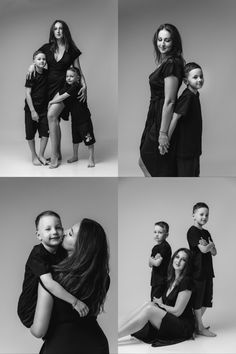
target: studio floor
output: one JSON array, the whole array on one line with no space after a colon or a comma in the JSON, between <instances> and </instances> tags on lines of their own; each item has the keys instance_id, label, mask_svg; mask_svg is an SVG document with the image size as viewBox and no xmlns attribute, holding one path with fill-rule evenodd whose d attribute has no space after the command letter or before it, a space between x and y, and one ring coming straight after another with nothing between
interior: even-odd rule
<instances>
[{"instance_id":1,"label":"studio floor","mask_svg":"<svg viewBox=\"0 0 236 354\"><path fill-rule=\"evenodd\" d=\"M95 144L95 160L96 166L93 168L88 168L88 149L81 143L79 149L79 161L71 164L67 163L67 159L71 157L72 153L72 145L64 144L62 143L62 161L58 168L54 169L49 169L49 167L41 165L39 166L34 166L31 161L30 151L26 141L14 141L14 145L6 141L1 141L0 148L0 176L5 177L114 177L118 176L118 168L116 146L114 141L107 140L100 142L100 141ZM50 142L49 142L44 156L49 157L50 153Z\"/></svg>"},{"instance_id":2,"label":"studio floor","mask_svg":"<svg viewBox=\"0 0 236 354\"><path fill-rule=\"evenodd\" d=\"M150 345L137 340L129 336L125 337L119 342L118 351L119 354L137 354L164 353L162 354L171 353L177 353L181 354L188 353L204 354L209 353L236 353L236 336L235 338L236 328L235 321L233 317L232 318L228 317L219 325L214 325L214 332L217 333L217 337L211 338L201 336L197 336L193 341L192 339L184 342L173 345L161 347L153 347Z\"/></svg>"}]
</instances>

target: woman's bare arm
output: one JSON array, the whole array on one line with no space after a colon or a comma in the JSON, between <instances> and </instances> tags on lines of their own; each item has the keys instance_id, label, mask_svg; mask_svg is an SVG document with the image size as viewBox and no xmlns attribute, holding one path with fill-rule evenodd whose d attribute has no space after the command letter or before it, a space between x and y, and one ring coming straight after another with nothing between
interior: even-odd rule
<instances>
[{"instance_id":1,"label":"woman's bare arm","mask_svg":"<svg viewBox=\"0 0 236 354\"><path fill-rule=\"evenodd\" d=\"M79 58L78 56L74 61L74 66L79 70L81 77L81 82L82 86L78 93L78 99L83 102L85 102L87 98L87 86L84 75L83 74L80 63Z\"/></svg>"},{"instance_id":2,"label":"woman's bare arm","mask_svg":"<svg viewBox=\"0 0 236 354\"><path fill-rule=\"evenodd\" d=\"M178 296L177 297L176 302L174 307L163 304L163 305L160 306L168 312L178 317L182 314L188 303L190 299L192 292L192 291L186 289L186 290L179 292Z\"/></svg>"},{"instance_id":3,"label":"woman's bare arm","mask_svg":"<svg viewBox=\"0 0 236 354\"><path fill-rule=\"evenodd\" d=\"M39 282L38 291L38 295L36 308L33 323L30 329L31 333L36 337L38 338L42 338L46 333L47 332L51 316L52 309L53 305L53 299L51 295L42 287L40 283Z\"/></svg>"}]
</instances>

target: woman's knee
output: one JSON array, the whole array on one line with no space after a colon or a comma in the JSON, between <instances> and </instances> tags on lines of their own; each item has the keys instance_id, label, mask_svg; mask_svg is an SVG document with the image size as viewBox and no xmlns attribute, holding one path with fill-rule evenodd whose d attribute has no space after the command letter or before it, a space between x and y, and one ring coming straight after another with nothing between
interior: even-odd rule
<instances>
[{"instance_id":1,"label":"woman's knee","mask_svg":"<svg viewBox=\"0 0 236 354\"><path fill-rule=\"evenodd\" d=\"M48 122L50 123L54 122L55 123L57 121L58 117L55 113L55 112L49 110L48 113L47 118L48 116Z\"/></svg>"}]
</instances>

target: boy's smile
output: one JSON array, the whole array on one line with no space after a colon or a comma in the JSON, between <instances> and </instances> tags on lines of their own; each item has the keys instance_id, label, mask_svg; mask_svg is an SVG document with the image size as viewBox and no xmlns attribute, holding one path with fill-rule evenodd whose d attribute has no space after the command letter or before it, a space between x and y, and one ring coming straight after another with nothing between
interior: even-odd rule
<instances>
[{"instance_id":1,"label":"boy's smile","mask_svg":"<svg viewBox=\"0 0 236 354\"><path fill-rule=\"evenodd\" d=\"M161 226L157 225L155 225L154 230L154 240L158 243L156 244L160 244L166 239L167 235L165 231Z\"/></svg>"},{"instance_id":2,"label":"boy's smile","mask_svg":"<svg viewBox=\"0 0 236 354\"><path fill-rule=\"evenodd\" d=\"M54 216L43 216L40 220L38 225L37 234L38 239L39 239L48 251L50 251L55 250L62 241L63 237L63 229L60 220Z\"/></svg>"},{"instance_id":3,"label":"boy's smile","mask_svg":"<svg viewBox=\"0 0 236 354\"><path fill-rule=\"evenodd\" d=\"M198 208L194 213L193 215L194 221L195 226L200 227L200 228L207 223L209 216L209 210L207 208L201 207L203 208Z\"/></svg>"},{"instance_id":4,"label":"boy's smile","mask_svg":"<svg viewBox=\"0 0 236 354\"><path fill-rule=\"evenodd\" d=\"M37 67L42 69L43 68L45 67L46 63L46 58L45 54L41 53L40 53L36 55L34 59L34 63Z\"/></svg>"},{"instance_id":5,"label":"boy's smile","mask_svg":"<svg viewBox=\"0 0 236 354\"><path fill-rule=\"evenodd\" d=\"M192 89L192 91L196 93L203 85L204 83L204 79L202 71L200 68L197 68L193 69L189 72L187 80L187 84L190 89Z\"/></svg>"}]
</instances>

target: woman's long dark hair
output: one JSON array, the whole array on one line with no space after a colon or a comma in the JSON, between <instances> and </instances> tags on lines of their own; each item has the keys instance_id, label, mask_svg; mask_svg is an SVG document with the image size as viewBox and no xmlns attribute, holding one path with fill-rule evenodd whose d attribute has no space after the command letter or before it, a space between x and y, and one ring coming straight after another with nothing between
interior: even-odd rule
<instances>
[{"instance_id":1,"label":"woman's long dark hair","mask_svg":"<svg viewBox=\"0 0 236 354\"><path fill-rule=\"evenodd\" d=\"M187 256L187 258L184 269L183 270L175 285L176 286L178 285L185 276L190 276L191 274L192 258L192 254L190 250L186 248L181 248L176 251L173 254L169 263L167 275L167 284L169 289L173 283L175 279L175 271L173 267L173 261L177 254L181 251L185 252Z\"/></svg>"},{"instance_id":2,"label":"woman's long dark hair","mask_svg":"<svg viewBox=\"0 0 236 354\"><path fill-rule=\"evenodd\" d=\"M184 65L184 60L182 56L183 51L182 46L182 42L180 34L178 30L174 25L166 23L159 26L159 27L155 33L153 38L153 42L155 53L157 63L158 62L160 62L161 54L159 51L157 44L158 36L159 36L159 32L164 29L170 33L172 41L172 48L170 52L169 51L168 56L174 56L180 58Z\"/></svg>"},{"instance_id":3,"label":"woman's long dark hair","mask_svg":"<svg viewBox=\"0 0 236 354\"><path fill-rule=\"evenodd\" d=\"M65 259L58 265L54 267L55 274L54 277L63 287L75 296L86 303L90 310L89 314L95 315L104 310L104 303L109 284L109 254L107 240L105 232L101 225L95 221L86 218L81 221L73 254Z\"/></svg>"},{"instance_id":4,"label":"woman's long dark hair","mask_svg":"<svg viewBox=\"0 0 236 354\"><path fill-rule=\"evenodd\" d=\"M72 38L68 25L62 20L55 20L52 25L50 29L49 40L49 44L50 42L51 46L50 48L53 53L58 49L57 41L54 35L54 29L55 25L57 22L62 24L63 32L63 37L62 41L65 46L65 50L68 51L70 47L78 50L78 49Z\"/></svg>"}]
</instances>

